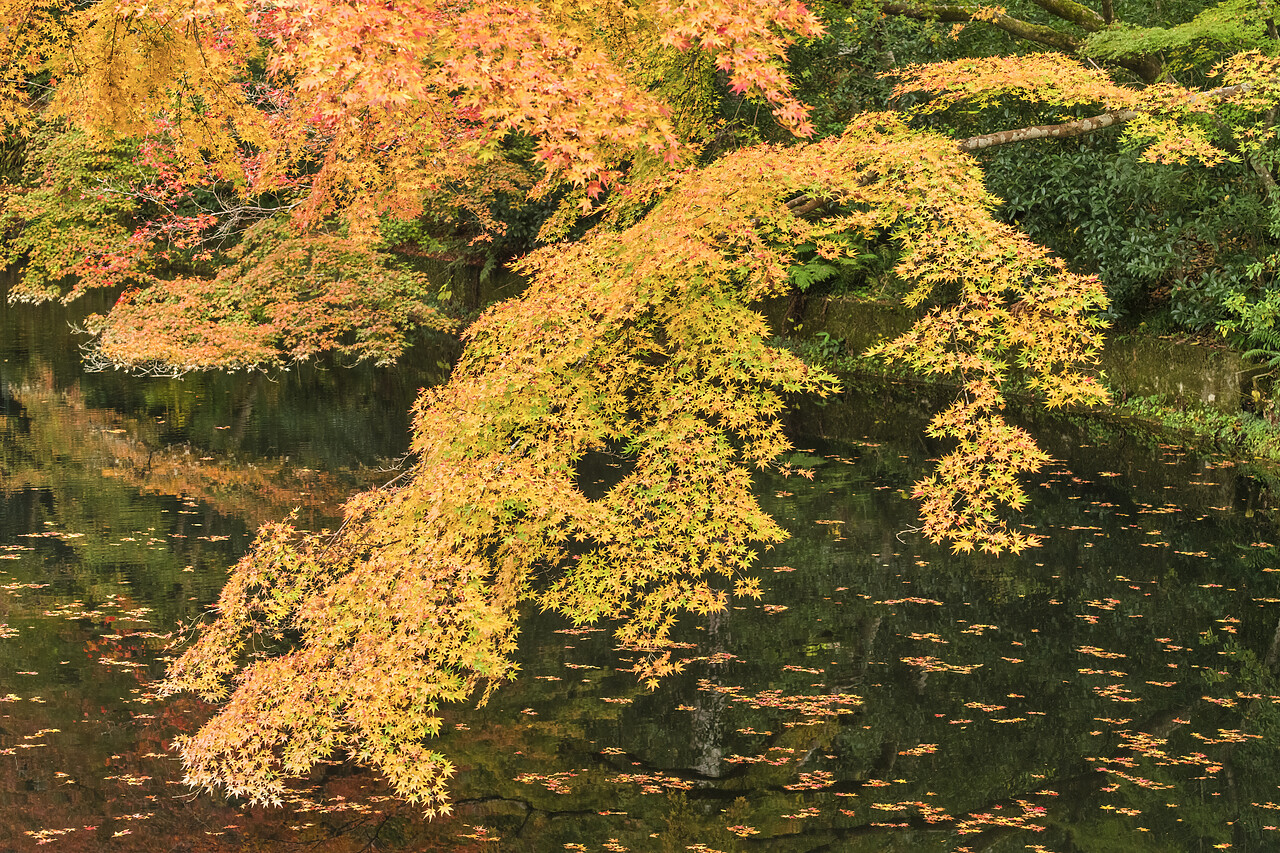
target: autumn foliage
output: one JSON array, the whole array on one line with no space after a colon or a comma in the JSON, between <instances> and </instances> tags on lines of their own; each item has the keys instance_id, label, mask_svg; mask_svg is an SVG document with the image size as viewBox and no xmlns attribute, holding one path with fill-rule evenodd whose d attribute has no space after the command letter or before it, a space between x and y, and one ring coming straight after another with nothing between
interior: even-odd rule
<instances>
[{"instance_id":1,"label":"autumn foliage","mask_svg":"<svg viewBox=\"0 0 1280 853\"><path fill-rule=\"evenodd\" d=\"M91 360L139 372L184 373L191 370L261 368L308 360L322 353L333 353L353 361L369 359L386 365L402 355L416 329L450 330L456 324L433 305L435 290L424 274L394 267L388 257L350 239L322 234L298 235L285 223L269 219L248 229L242 242L228 253L227 264L211 279L181 277L157 281L151 287L123 295L108 314L90 316L84 326L95 338L87 353Z\"/></svg>"},{"instance_id":2,"label":"autumn foliage","mask_svg":"<svg viewBox=\"0 0 1280 853\"><path fill-rule=\"evenodd\" d=\"M951 138L912 126L895 112L858 113L841 133L819 140L787 72L787 49L825 27L804 3L745 0L349 4L340 0L205 0L146 4L116 0L84 6L30 7L64 37L13 38L7 73L50 73L56 82L42 121L57 132L32 160L42 166L4 198L12 230L38 222L24 251L34 275L16 290L26 300L73 298L89 286L130 285L111 313L90 320L95 358L137 371L280 367L327 351L351 359L395 360L418 328L449 328L425 280L378 252L380 228L444 210L469 217L471 242L490 240L503 228L485 206L497 191L560 201L541 237L586 236L538 249L515 265L530 281L524 295L491 307L463 333L466 348L449 382L418 399L410 468L390 486L353 497L338 532L312 533L270 524L232 574L210 622L173 666L167 688L226 703L214 719L179 745L193 785L278 803L286 782L338 751L372 765L431 815L448 811L449 758L430 749L445 703L481 697L513 675L518 607L531 603L580 623L616 619L618 640L641 652L635 672L651 684L676 666L663 648L679 614L723 611L732 595L757 596L756 552L786 535L752 495L752 469L776 466L789 446L779 419L788 394L828 394L836 380L779 346L755 304L788 292L799 245L828 260L855 260L871 244L890 246L918 323L876 350L882 357L957 383L960 398L931 422L930 434L955 444L917 488L925 535L962 551L1015 552L1036 542L1006 521L1026 500L1017 478L1046 460L1029 435L1002 416L1011 388L1035 394L1049 407L1102 402L1106 395L1089 371L1101 344L1103 289L997 219L977 165ZM935 96L916 116L1005 99L1123 111L1169 158L1213 155L1195 115L1204 102L1174 86L1131 89L1059 55L908 68L899 90ZM711 86L757 99L795 139L704 158L707 123L672 114L671 103L700 103ZM0 118L24 134L37 123L20 90L0 89ZM138 154L125 180L94 182L92 166L122 145ZM611 459L619 474L601 488L583 481L588 461ZM1256 94L1267 71L1260 60L1235 69ZM682 58L698 73L657 81ZM69 171L50 144L76 153Z\"/></svg>"},{"instance_id":3,"label":"autumn foliage","mask_svg":"<svg viewBox=\"0 0 1280 853\"><path fill-rule=\"evenodd\" d=\"M681 142L672 132L664 106L637 83L635 60L668 47L703 50L726 72L733 90L758 94L800 135L812 132L781 63L793 39L822 32L819 19L800 2L767 3L754 0L624 3L486 3L470 6L425 0L358 6L335 0L203 0L194 4L112 1L61 12L69 42L16 43L10 70L43 63L58 79L51 114L78 121L88 117L96 131L141 136L153 132L159 119L194 178L208 168L247 193L258 194L297 188L299 164L307 162L306 203L296 215L312 224L337 211L359 227L381 212L413 215L421 210L422 193L478 163L492 161L511 132L531 136L549 178L583 186L594 196L616 179L620 162L643 150L667 159L681 156ZM12 92L0 115L11 124L28 119L20 92Z\"/></svg>"},{"instance_id":4,"label":"autumn foliage","mask_svg":"<svg viewBox=\"0 0 1280 853\"><path fill-rule=\"evenodd\" d=\"M961 288L960 307L937 309L914 333L886 347L888 356L937 361L939 371L971 374L970 399L934 424L940 434L960 435L963 448L943 465L931 536L949 528L959 547L1019 548L1028 542L991 521L995 501L1019 502L1013 474L1033 466L1037 453L1026 434L1003 425L998 413L1009 353L1057 403L1100 397L1095 385L1072 368L1097 342L1088 312L1099 300L1095 281L1067 274L1041 251L994 222L973 166L947 139L912 132L891 115L869 116L853 124L843 137L801 147L751 149L692 173L644 219L627 229L535 253L522 263L533 282L525 296L493 307L467 331L465 353L446 387L424 393L416 407L414 465L402 482L351 500L340 532L304 535L284 526L267 528L224 590L215 619L172 669L169 690L196 690L211 700L231 696L215 720L181 745L192 783L264 800L279 798L283 781L340 748L380 768L403 795L443 811L451 764L423 744L441 726L440 702L461 700L512 676L517 606L530 600L580 623L615 617L620 642L650 652L635 669L650 680L671 669L663 645L678 613L722 611L730 594L758 596L754 548L785 536L751 494L751 467L773 465L788 446L778 419L785 393L826 393L834 380L768 343L767 323L748 304L785 291L792 245L812 242L831 255L856 251L861 240L885 231L904 247L899 273L917 282L916 301L949 284ZM579 478L588 454L608 454L624 463L620 479L599 496L589 496ZM241 655L259 637L286 644L279 653L241 668ZM830 214L807 218L785 202L798 196L830 199Z\"/></svg>"}]
</instances>

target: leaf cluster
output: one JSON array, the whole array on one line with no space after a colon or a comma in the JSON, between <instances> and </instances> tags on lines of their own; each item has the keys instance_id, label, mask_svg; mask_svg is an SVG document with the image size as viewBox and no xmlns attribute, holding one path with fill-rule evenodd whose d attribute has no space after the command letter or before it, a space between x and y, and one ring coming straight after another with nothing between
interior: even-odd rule
<instances>
[{"instance_id":1,"label":"leaf cluster","mask_svg":"<svg viewBox=\"0 0 1280 853\"><path fill-rule=\"evenodd\" d=\"M1012 476L1042 458L1026 438L997 417L1004 351L1011 351L1052 403L1098 398L1100 391L1073 366L1093 354L1097 326L1086 315L1100 300L1094 280L1068 275L1035 247L995 221L976 169L947 139L912 131L891 115L858 120L844 136L794 148L756 147L687 174L646 216L623 230L598 229L579 242L535 251L521 265L533 282L522 297L491 307L465 334L466 348L448 384L422 393L415 407L414 464L401 481L351 500L339 532L313 535L271 526L235 570L211 622L171 670L167 690L194 690L211 699L229 698L215 719L181 745L191 782L266 801L279 798L284 781L340 749L380 769L401 795L422 802L430 814L447 811L448 761L424 744L442 725L441 703L481 696L513 675L518 604L530 600L579 624L615 619L617 639L643 653L633 671L651 684L677 667L664 647L679 614L721 611L732 595L759 596L754 550L786 536L753 495L751 468L776 466L789 447L779 419L785 394L829 392L835 379L772 344L767 324L749 304L788 291L795 244L811 244L832 258L848 256L867 235L889 232L904 250L898 273L915 283L914 302L955 284L964 290L960 308L935 310L913 333L885 347L885 354L939 372L972 374L971 399L936 422L937 432L961 437L963 447L940 471L941 488L966 496L972 506L958 548L987 532L991 551L1028 543L993 532L987 514L991 501L1019 502ZM621 476L601 492L584 490L580 471L588 453L617 456ZM259 660L242 661L259 638L288 644ZM828 199L827 213L811 217L797 199Z\"/></svg>"},{"instance_id":2,"label":"leaf cluster","mask_svg":"<svg viewBox=\"0 0 1280 853\"><path fill-rule=\"evenodd\" d=\"M194 179L210 170L248 196L291 191L305 199L294 215L311 225L340 213L357 235L367 235L382 214L416 217L435 190L496 160L511 133L534 140L545 191L563 181L593 198L617 179L624 164L646 155L672 163L687 153L684 141L705 133L713 74L723 73L732 92L762 98L783 126L801 135L811 133L806 107L795 98L785 67L786 50L797 38L819 35L823 24L804 4L726 0L566 3L485 3L471 7L428 0L371 8L330 0L204 0L194 3L115 1L90 5L66 15L67 39L42 39L35 30L16 28L39 45L27 52L57 79L51 112L101 135L144 136L159 122L175 128L174 140ZM693 69L686 82L654 86L654 72L679 66ZM0 9L19 16L22 1Z\"/></svg>"},{"instance_id":3,"label":"leaf cluster","mask_svg":"<svg viewBox=\"0 0 1280 853\"><path fill-rule=\"evenodd\" d=\"M931 115L959 106L976 110L1013 100L1038 108L1072 108L1095 105L1103 109L1108 125L1118 120L1125 125L1125 142L1143 149L1143 160L1154 163L1183 163L1194 159L1211 166L1230 158L1206 129L1204 117L1213 114L1220 101L1201 92L1172 83L1159 83L1139 89L1115 83L1106 73L1059 54L1045 53L1022 56L1004 56L914 65L899 72L901 79L894 91L899 96L923 90L934 97L911 111L917 115Z\"/></svg>"},{"instance_id":4,"label":"leaf cluster","mask_svg":"<svg viewBox=\"0 0 1280 853\"><path fill-rule=\"evenodd\" d=\"M89 316L84 326L94 337L87 349L90 361L135 371L172 374L216 368L236 370L291 365L330 352L355 362L370 359L386 365L404 353L418 328L447 330L455 324L433 305L435 289L424 274L397 268L388 257L348 238L324 234L299 235L285 218L276 218L257 223L228 255L229 262L213 278L179 278L157 280L145 289L126 292L106 315Z\"/></svg>"},{"instance_id":5,"label":"leaf cluster","mask_svg":"<svg viewBox=\"0 0 1280 853\"><path fill-rule=\"evenodd\" d=\"M36 128L26 147L27 155L20 183L0 185L0 230L5 236L0 252L0 265L23 264L18 280L9 292L9 302L37 303L54 300L68 302L90 290L145 280L151 257L147 240L134 233L142 214L137 201L121 189L144 177L144 170L135 163L136 145L124 142L109 146L97 146L85 134L58 123L45 123Z\"/></svg>"},{"instance_id":6,"label":"leaf cluster","mask_svg":"<svg viewBox=\"0 0 1280 853\"><path fill-rule=\"evenodd\" d=\"M929 137L893 123L883 137L881 156L893 163L892 183L870 185L865 192L879 194L871 210L894 212L891 219L872 219L868 224L889 228L904 250L895 272L915 285L906 298L908 306L938 301L908 332L871 352L928 374L952 377L963 385L963 398L932 421L930 435L958 440L958 446L941 460L934 475L916 485L915 495L922 500L923 531L935 541L950 538L956 550L1017 551L1035 543L1034 538L1013 530L998 516L1001 503L1019 509L1026 501L1015 475L1038 468L1046 459L1025 431L1007 425L1000 415L1006 387L1018 379L1050 407L1101 402L1107 397L1095 378L1080 369L1097 361L1103 324L1097 315L1107 301L1096 277L1076 275L1026 236L988 215L994 199L986 193L971 161ZM930 163L926 170L912 170L920 162Z\"/></svg>"}]
</instances>

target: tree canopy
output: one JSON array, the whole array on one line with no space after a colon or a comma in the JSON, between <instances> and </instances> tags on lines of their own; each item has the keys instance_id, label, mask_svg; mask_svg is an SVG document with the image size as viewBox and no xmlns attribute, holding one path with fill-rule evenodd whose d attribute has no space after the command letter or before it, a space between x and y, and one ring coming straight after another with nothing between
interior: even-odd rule
<instances>
[{"instance_id":1,"label":"tree canopy","mask_svg":"<svg viewBox=\"0 0 1280 853\"><path fill-rule=\"evenodd\" d=\"M804 258L855 268L872 248L888 250L903 300L923 313L909 332L877 349L883 357L956 382L960 396L929 428L955 446L916 487L927 537L995 554L1036 544L1004 517L1026 501L1017 477L1046 461L1031 436L1002 417L1008 393L1019 388L1053 407L1106 401L1093 374L1108 299L1099 277L1074 269L1001 219L973 152L1036 138L1071 138L1117 124L1149 163L1249 163L1269 194L1275 74L1268 32L1225 12L1162 28L1121 29L1112 12L1054 0L1035 7L1097 37L1062 36L985 6L851 8L746 0L435 3L223 0L196 4L1 0L10 27L0 34L0 114L25 163L0 196L10 259L27 264L11 301L73 300L91 287L126 287L112 311L89 320L93 360L138 371L276 367L325 352L390 362L403 353L416 328L454 329L459 319L394 247L456 257L507 239L520 210L538 209L535 249L515 265L530 281L523 295L490 308L464 330L465 351L446 385L423 392L415 411L412 465L393 484L352 498L340 531L311 533L269 524L232 574L209 624L173 667L168 687L226 703L182 748L191 783L273 802L287 781L339 749L382 770L399 792L435 813L447 810L448 759L430 749L444 702L481 696L512 675L518 607L530 601L579 623L616 618L618 639L644 652L635 672L652 683L675 666L663 648L678 613L721 611L731 595L759 595L754 551L786 536L752 496L751 468L778 466L788 446L779 418L787 394L829 394L836 379L778 344L756 306L791 290ZM904 65L879 109L806 105L803 51L851 52L857 22L888 15L991 24L1003 33L1116 64L1112 75L1062 53L1008 53ZM1205 43L1242 51L1222 64L1223 85L1206 91L1164 79L1162 55ZM603 490L586 486L580 472L592 458L617 459L618 478ZM1033 120L991 128L991 114Z\"/></svg>"}]
</instances>

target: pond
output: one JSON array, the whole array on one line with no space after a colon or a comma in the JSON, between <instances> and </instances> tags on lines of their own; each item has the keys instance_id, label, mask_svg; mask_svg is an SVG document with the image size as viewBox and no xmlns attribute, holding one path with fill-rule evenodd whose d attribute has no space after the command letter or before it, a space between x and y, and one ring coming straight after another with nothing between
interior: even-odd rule
<instances>
[{"instance_id":1,"label":"pond","mask_svg":"<svg viewBox=\"0 0 1280 853\"><path fill-rule=\"evenodd\" d=\"M486 707L449 707L438 747L457 764L453 816L429 822L391 797L375 776L335 760L301 782L283 809L253 808L187 789L169 743L210 714L191 696L158 701L151 693L177 638L204 612L258 524L296 512L302 525L331 526L346 493L388 479L407 442L407 410L418 387L443 380L451 353L420 353L397 369L301 370L285 374L151 379L84 373L61 310L0 307L0 850L110 850L917 851L1267 850L1280 846L1280 545L1262 480L1244 469L1093 420L1034 419L1034 431L1058 460L1034 479L1024 523L1046 536L1045 546L1017 557L954 556L914 533L914 505L904 496L938 450L921 438L932 395L913 386L855 385L828 406L800 405L788 417L799 450L790 461L814 477L760 477L761 499L793 536L760 559L765 598L680 626L678 643L687 668L650 693L637 683L605 625L577 630L548 615L528 613L521 633L520 679L499 689Z\"/></svg>"}]
</instances>

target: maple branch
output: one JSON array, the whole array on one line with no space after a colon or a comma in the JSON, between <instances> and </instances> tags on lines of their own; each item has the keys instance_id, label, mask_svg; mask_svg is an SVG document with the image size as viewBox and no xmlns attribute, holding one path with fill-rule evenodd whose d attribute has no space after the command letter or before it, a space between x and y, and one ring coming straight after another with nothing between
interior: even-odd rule
<instances>
[{"instance_id":1,"label":"maple branch","mask_svg":"<svg viewBox=\"0 0 1280 853\"><path fill-rule=\"evenodd\" d=\"M1046 25L1031 23L985 7L947 4L923 4L888 2L880 6L885 13L923 20L964 23L976 20L988 22L1015 37L1045 45L1069 53L1078 53L1081 44L1079 39Z\"/></svg>"},{"instance_id":2,"label":"maple branch","mask_svg":"<svg viewBox=\"0 0 1280 853\"><path fill-rule=\"evenodd\" d=\"M958 145L962 151L969 153L1000 145L1046 138L1055 138L1062 139L1085 135L1132 120L1140 114L1136 111L1127 109L1106 112L1095 116L1058 124L1033 126L1000 131L979 135L960 141Z\"/></svg>"},{"instance_id":3,"label":"maple branch","mask_svg":"<svg viewBox=\"0 0 1280 853\"><path fill-rule=\"evenodd\" d=\"M830 199L822 198L816 198L808 196L800 196L786 203L786 207L796 215L802 216L812 212L830 201Z\"/></svg>"},{"instance_id":4,"label":"maple branch","mask_svg":"<svg viewBox=\"0 0 1280 853\"><path fill-rule=\"evenodd\" d=\"M1031 126L991 132L970 137L957 142L957 146L965 153L972 153L1001 145L1032 141L1045 138L1066 139L1086 135L1131 121L1143 113L1129 109L1107 111L1093 116L1061 123ZM1203 100L1220 100L1252 88L1247 84L1236 84L1199 93L1185 102L1189 106ZM832 200L801 196L786 202L787 208L797 215L806 215ZM1264 183L1268 183L1269 173L1258 172ZM1273 178L1268 186L1269 190L1276 186ZM1257 172L1258 165L1251 163Z\"/></svg>"},{"instance_id":5,"label":"maple branch","mask_svg":"<svg viewBox=\"0 0 1280 853\"><path fill-rule=\"evenodd\" d=\"M891 1L880 5L884 13L924 20L964 23L972 21L986 22L1016 38L1044 45L1072 55L1079 54L1083 41L1078 38L1047 25L1037 24L1013 17L996 8L958 4L895 2ZM1103 17L1073 0L1032 0L1041 8L1090 32L1106 29L1107 23ZM1144 82L1151 83L1158 79L1162 70L1162 64L1158 59L1148 56L1127 56L1114 59L1116 64L1138 75Z\"/></svg>"},{"instance_id":6,"label":"maple branch","mask_svg":"<svg viewBox=\"0 0 1280 853\"><path fill-rule=\"evenodd\" d=\"M1109 111L1093 116L1062 123L1023 127L978 135L956 142L961 151L972 153L1001 145L1031 141L1048 138L1065 139L1085 135L1127 122L1139 116L1137 111L1125 109ZM817 209L831 200L802 196L787 202L786 206L796 215L804 215ZM1236 89L1240 87L1226 87Z\"/></svg>"},{"instance_id":7,"label":"maple branch","mask_svg":"<svg viewBox=\"0 0 1280 853\"><path fill-rule=\"evenodd\" d=\"M999 145L1048 138L1064 139L1088 134L1127 122L1142 114L1129 108L1109 111L1094 116L1056 124L1032 126L977 135L960 141L958 145L963 152L970 153ZM1185 105L1190 106L1205 100L1217 101L1250 89L1249 84L1236 84L1198 93L1186 100Z\"/></svg>"},{"instance_id":8,"label":"maple branch","mask_svg":"<svg viewBox=\"0 0 1280 853\"><path fill-rule=\"evenodd\" d=\"M1106 28L1107 23L1103 16L1074 0L1032 0L1033 3L1053 15L1077 25L1089 32L1096 32Z\"/></svg>"}]
</instances>

